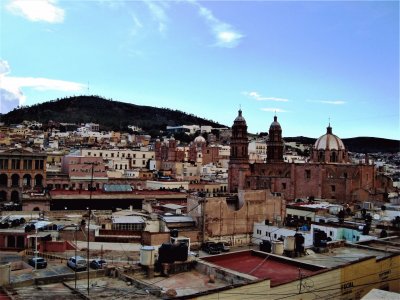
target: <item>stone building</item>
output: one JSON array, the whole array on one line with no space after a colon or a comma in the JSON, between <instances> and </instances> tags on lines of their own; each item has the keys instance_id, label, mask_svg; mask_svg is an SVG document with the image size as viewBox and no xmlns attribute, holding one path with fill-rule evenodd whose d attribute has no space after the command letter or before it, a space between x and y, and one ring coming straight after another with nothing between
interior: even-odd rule
<instances>
[{"instance_id":1,"label":"stone building","mask_svg":"<svg viewBox=\"0 0 400 300\"><path fill-rule=\"evenodd\" d=\"M11 149L0 152L0 201L11 201L20 203L22 197L21 196L23 192L35 189L39 190L46 186L46 153L39 152L35 152L29 149L15 148L17 149Z\"/></svg>"},{"instance_id":2,"label":"stone building","mask_svg":"<svg viewBox=\"0 0 400 300\"><path fill-rule=\"evenodd\" d=\"M188 197L187 209L189 213L197 222L202 233L202 240L224 241L231 245L235 245L248 244L251 240L254 222L263 222L267 219L278 225L285 215L286 209L286 205L284 199L280 196L276 194L272 194L269 189L264 190L240 190L237 195L228 194L222 195L207 197L205 193L199 193L198 195L192 194Z\"/></svg>"},{"instance_id":3,"label":"stone building","mask_svg":"<svg viewBox=\"0 0 400 300\"><path fill-rule=\"evenodd\" d=\"M235 120L232 129L231 151L229 167L229 192L236 192L241 189L249 189L254 190L270 188L273 193L280 193L288 200L310 197L325 199L334 199L340 202L352 202L370 200L384 200L386 191L391 187L390 182L383 182L374 165L369 164L368 160L363 163L357 164L350 163L347 150L341 139L332 133L332 127L328 125L326 134L322 135L315 143L311 151L311 158L305 163L289 163L283 161L283 149L282 130L276 116L270 127L267 145L267 162L249 164L246 151L248 142L246 122L242 115L242 110Z\"/></svg>"}]
</instances>

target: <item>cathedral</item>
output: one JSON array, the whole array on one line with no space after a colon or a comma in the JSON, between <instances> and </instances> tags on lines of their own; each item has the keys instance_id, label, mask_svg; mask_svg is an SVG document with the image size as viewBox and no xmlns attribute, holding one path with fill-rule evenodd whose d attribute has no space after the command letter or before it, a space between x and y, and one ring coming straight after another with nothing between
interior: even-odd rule
<instances>
[{"instance_id":1,"label":"cathedral","mask_svg":"<svg viewBox=\"0 0 400 300\"><path fill-rule=\"evenodd\" d=\"M241 190L254 190L269 189L274 193L280 193L286 200L294 200L298 198L333 199L338 202L345 203L373 200L384 200L388 190L392 187L390 179L378 174L374 165L369 164L368 157L363 164L354 164L350 162L348 151L340 138L333 133L332 128L329 123L326 133L317 139L311 150L310 156L306 163L285 162L283 158L284 150L284 142L282 138L282 129L276 115L270 126L267 144L267 163L249 163L247 125L240 109L232 127L232 132L229 167L228 188L230 192L235 193Z\"/></svg>"}]
</instances>

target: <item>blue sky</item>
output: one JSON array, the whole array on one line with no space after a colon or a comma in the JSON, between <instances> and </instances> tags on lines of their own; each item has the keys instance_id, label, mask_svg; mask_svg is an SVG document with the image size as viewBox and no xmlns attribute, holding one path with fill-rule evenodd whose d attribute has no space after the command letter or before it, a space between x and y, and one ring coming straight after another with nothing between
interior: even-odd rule
<instances>
[{"instance_id":1,"label":"blue sky","mask_svg":"<svg viewBox=\"0 0 400 300\"><path fill-rule=\"evenodd\" d=\"M267 131L276 111L285 136L302 136L317 137L325 133L330 118L334 133L341 137L371 136L400 139L399 106L399 1L391 1L196 1L112 1L0 0L0 112L4 113L19 105L29 105L71 95L94 94L125 102L181 110L231 126L239 108L243 110L250 132Z\"/></svg>"}]
</instances>

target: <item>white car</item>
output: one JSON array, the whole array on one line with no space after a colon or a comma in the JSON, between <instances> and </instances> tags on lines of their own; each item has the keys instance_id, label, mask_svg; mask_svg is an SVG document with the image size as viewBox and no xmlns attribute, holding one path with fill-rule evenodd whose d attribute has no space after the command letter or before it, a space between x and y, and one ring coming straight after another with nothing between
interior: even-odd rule
<instances>
[{"instance_id":1,"label":"white car","mask_svg":"<svg viewBox=\"0 0 400 300\"><path fill-rule=\"evenodd\" d=\"M74 257L70 257L67 262L67 266L76 271L82 270L86 270L87 268L87 263L85 259L83 257L79 256L72 256Z\"/></svg>"}]
</instances>

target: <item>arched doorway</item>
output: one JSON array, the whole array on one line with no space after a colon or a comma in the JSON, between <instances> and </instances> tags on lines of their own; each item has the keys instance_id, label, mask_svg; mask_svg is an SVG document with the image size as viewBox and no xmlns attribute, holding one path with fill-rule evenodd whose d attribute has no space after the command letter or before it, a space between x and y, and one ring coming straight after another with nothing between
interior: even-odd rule
<instances>
[{"instance_id":1,"label":"arched doorway","mask_svg":"<svg viewBox=\"0 0 400 300\"><path fill-rule=\"evenodd\" d=\"M26 187L31 187L31 184L32 178L30 174L25 174L23 177L23 186Z\"/></svg>"},{"instance_id":2,"label":"arched doorway","mask_svg":"<svg viewBox=\"0 0 400 300\"><path fill-rule=\"evenodd\" d=\"M7 184L8 178L6 174L1 174L0 177L0 186L7 186Z\"/></svg>"},{"instance_id":3,"label":"arched doorway","mask_svg":"<svg viewBox=\"0 0 400 300\"><path fill-rule=\"evenodd\" d=\"M35 177L35 187L41 187L43 184L43 176L41 174L37 174Z\"/></svg>"},{"instance_id":4,"label":"arched doorway","mask_svg":"<svg viewBox=\"0 0 400 300\"><path fill-rule=\"evenodd\" d=\"M5 191L0 191L0 202L3 201L7 201L7 192Z\"/></svg>"},{"instance_id":5,"label":"arched doorway","mask_svg":"<svg viewBox=\"0 0 400 300\"><path fill-rule=\"evenodd\" d=\"M20 178L18 174L13 174L11 177L12 182L12 186L14 187L18 187L19 185L19 180Z\"/></svg>"},{"instance_id":6,"label":"arched doorway","mask_svg":"<svg viewBox=\"0 0 400 300\"><path fill-rule=\"evenodd\" d=\"M12 202L16 202L18 203L20 202L19 193L18 191L12 191L11 196L11 200Z\"/></svg>"}]
</instances>

